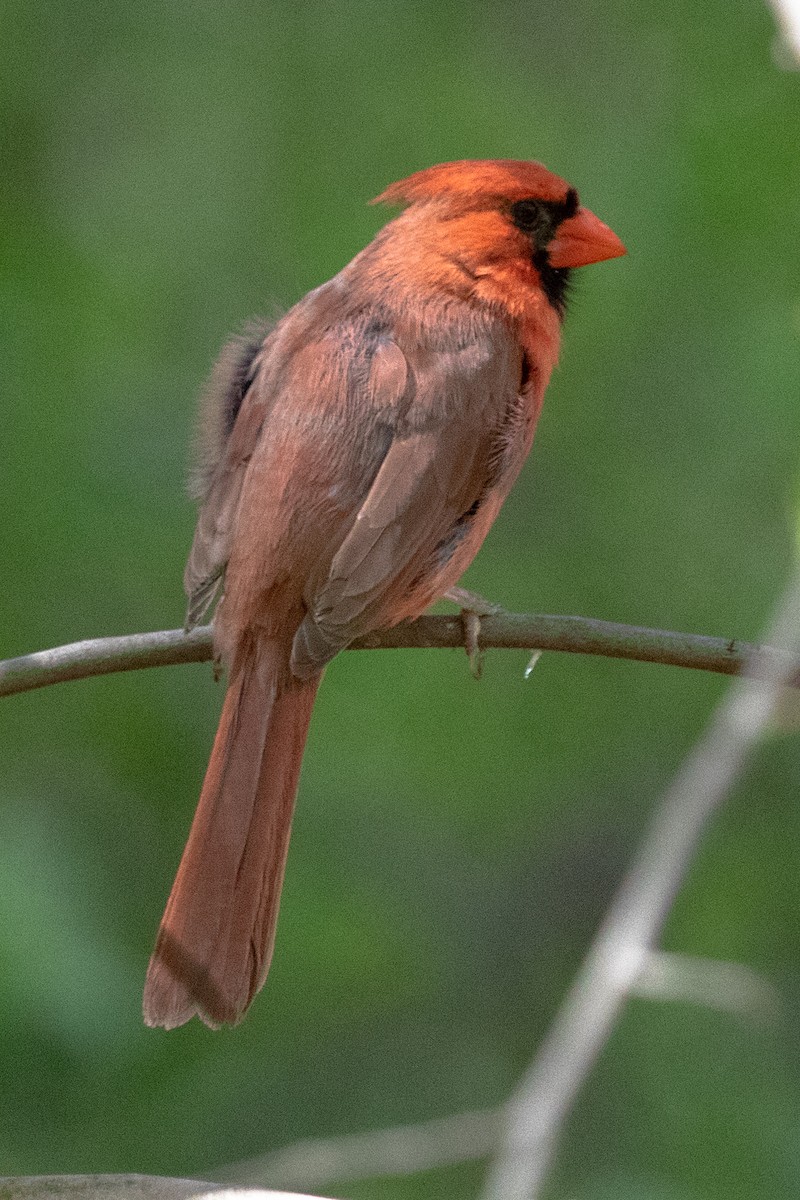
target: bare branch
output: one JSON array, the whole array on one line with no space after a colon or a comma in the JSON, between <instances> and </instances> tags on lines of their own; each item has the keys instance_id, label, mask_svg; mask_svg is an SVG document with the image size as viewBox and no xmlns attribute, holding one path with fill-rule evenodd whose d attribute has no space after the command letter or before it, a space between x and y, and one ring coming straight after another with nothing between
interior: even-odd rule
<instances>
[{"instance_id":1,"label":"bare branch","mask_svg":"<svg viewBox=\"0 0 800 1200\"><path fill-rule=\"evenodd\" d=\"M611 1035L626 1002L641 980L673 901L698 846L706 824L723 803L743 771L751 753L768 728L792 668L774 666L771 676L764 678L762 661L746 666L760 676L735 683L717 709L708 728L656 808L649 830L605 917L574 984L539 1051L507 1107L503 1144L487 1180L485 1200L535 1200L539 1196L575 1098ZM782 599L768 641L796 649L800 635L800 574Z\"/></svg>"},{"instance_id":2,"label":"bare branch","mask_svg":"<svg viewBox=\"0 0 800 1200\"><path fill-rule=\"evenodd\" d=\"M255 1189L219 1190L212 1184L183 1179L141 1175L98 1175L49 1175L22 1177L0 1177L0 1195L6 1200L324 1200L324 1198L279 1191Z\"/></svg>"},{"instance_id":3,"label":"bare branch","mask_svg":"<svg viewBox=\"0 0 800 1200\"><path fill-rule=\"evenodd\" d=\"M333 1182L406 1175L487 1157L496 1146L502 1114L500 1109L489 1109L433 1119L426 1122L326 1139L307 1139L257 1157L223 1167L214 1172L220 1182L234 1186L272 1183L284 1186L319 1187Z\"/></svg>"},{"instance_id":4,"label":"bare branch","mask_svg":"<svg viewBox=\"0 0 800 1200\"><path fill-rule=\"evenodd\" d=\"M741 641L645 628L575 616L502 613L481 618L480 648L520 649L586 654L683 667L731 675L740 674L746 662L757 662L762 673L778 673L795 687L800 681L800 657L768 646L759 647ZM212 654L211 625L188 632L174 630L88 640L30 654L0 662L0 696L14 694L66 681L143 668L211 660ZM426 616L356 641L351 650L464 648L465 634L460 614Z\"/></svg>"},{"instance_id":5,"label":"bare branch","mask_svg":"<svg viewBox=\"0 0 800 1200\"><path fill-rule=\"evenodd\" d=\"M764 976L744 964L654 949L650 954L634 987L634 995L662 1001L679 1001L727 1012L760 1023L775 1023L785 1017L785 1004L779 990Z\"/></svg>"}]
</instances>

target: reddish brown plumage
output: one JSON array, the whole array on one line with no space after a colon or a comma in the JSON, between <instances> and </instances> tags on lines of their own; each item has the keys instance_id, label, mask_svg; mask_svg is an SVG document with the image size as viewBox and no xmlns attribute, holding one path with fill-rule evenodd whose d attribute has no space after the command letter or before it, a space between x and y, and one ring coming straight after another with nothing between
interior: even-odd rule
<instances>
[{"instance_id":1,"label":"reddish brown plumage","mask_svg":"<svg viewBox=\"0 0 800 1200\"><path fill-rule=\"evenodd\" d=\"M326 663L356 637L417 615L455 584L480 547L528 452L547 383L558 356L565 268L625 253L616 236L578 203L569 186L539 164L499 160L441 164L391 186L378 198L408 205L338 276L301 300L258 345L228 349L206 405L208 426L198 487L202 507L185 577L191 623L204 611L224 571L225 590L215 618L215 648L231 673L225 704L197 812L150 963L143 1005L147 1024L176 1026L195 1014L211 1025L239 1020L266 976L270 961L296 788L314 695ZM518 202L544 201L547 243L541 246L513 207Z\"/></svg>"}]
</instances>

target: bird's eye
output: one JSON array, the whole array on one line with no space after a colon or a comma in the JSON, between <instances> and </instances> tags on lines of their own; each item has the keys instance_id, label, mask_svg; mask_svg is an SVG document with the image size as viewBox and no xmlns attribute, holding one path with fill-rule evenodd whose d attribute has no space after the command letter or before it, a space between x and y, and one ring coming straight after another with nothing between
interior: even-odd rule
<instances>
[{"instance_id":1,"label":"bird's eye","mask_svg":"<svg viewBox=\"0 0 800 1200\"><path fill-rule=\"evenodd\" d=\"M521 200L511 205L510 215L515 226L532 238L539 248L544 248L552 239L561 222L572 217L577 213L579 206L578 193L570 187L564 200L560 201L550 201L531 198Z\"/></svg>"},{"instance_id":2,"label":"bird's eye","mask_svg":"<svg viewBox=\"0 0 800 1200\"><path fill-rule=\"evenodd\" d=\"M521 230L527 233L538 233L547 225L551 224L551 217L540 201L532 199L518 201L512 205L511 214L514 224Z\"/></svg>"}]
</instances>

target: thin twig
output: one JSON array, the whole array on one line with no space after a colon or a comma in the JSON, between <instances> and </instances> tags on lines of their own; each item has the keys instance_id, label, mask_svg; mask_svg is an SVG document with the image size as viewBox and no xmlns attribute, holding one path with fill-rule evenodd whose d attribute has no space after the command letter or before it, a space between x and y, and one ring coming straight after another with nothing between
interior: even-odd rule
<instances>
[{"instance_id":1,"label":"thin twig","mask_svg":"<svg viewBox=\"0 0 800 1200\"><path fill-rule=\"evenodd\" d=\"M515 648L585 654L690 668L731 675L739 674L746 663L758 660L764 672L778 672L795 686L800 682L800 658L769 646L760 647L741 641L639 627L575 616L502 613L481 618L480 648ZM175 630L87 640L0 661L0 697L68 681L105 674L158 666L207 661L212 657L212 627L204 626L187 633ZM460 615L429 615L353 642L351 649L434 648L464 648L464 630Z\"/></svg>"},{"instance_id":2,"label":"thin twig","mask_svg":"<svg viewBox=\"0 0 800 1200\"><path fill-rule=\"evenodd\" d=\"M611 1035L629 996L634 992L706 826L740 777L752 751L770 725L788 676L786 667L763 672L763 660L747 666L759 676L735 683L717 709L708 728L657 806L649 829L611 905L569 993L534 1060L508 1104L502 1146L486 1181L485 1200L537 1200L555 1156L558 1142L578 1092ZM800 637L800 578L798 574L780 604L767 641L796 648Z\"/></svg>"},{"instance_id":3,"label":"thin twig","mask_svg":"<svg viewBox=\"0 0 800 1200\"><path fill-rule=\"evenodd\" d=\"M463 1113L414 1124L330 1138L307 1139L253 1158L219 1168L214 1173L219 1182L233 1186L255 1186L320 1187L334 1182L407 1175L488 1157L495 1147L501 1123L502 1111L496 1108Z\"/></svg>"},{"instance_id":4,"label":"thin twig","mask_svg":"<svg viewBox=\"0 0 800 1200\"><path fill-rule=\"evenodd\" d=\"M744 964L654 949L649 954L641 974L636 981L633 995L661 1001L678 1001L730 1013L758 1024L782 1022L786 1016L786 1007L779 989L761 974Z\"/></svg>"}]
</instances>

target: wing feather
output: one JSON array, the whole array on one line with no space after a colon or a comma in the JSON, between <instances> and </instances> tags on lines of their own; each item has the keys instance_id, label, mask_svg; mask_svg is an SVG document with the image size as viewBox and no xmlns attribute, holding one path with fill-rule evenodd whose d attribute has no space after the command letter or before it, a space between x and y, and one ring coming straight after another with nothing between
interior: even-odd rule
<instances>
[{"instance_id":1,"label":"wing feather","mask_svg":"<svg viewBox=\"0 0 800 1200\"><path fill-rule=\"evenodd\" d=\"M218 589L230 554L245 473L259 436L264 418L263 405L259 404L251 388L245 396L199 513L193 541L184 574L184 588L188 598L186 628L190 629L200 620L212 602Z\"/></svg>"},{"instance_id":2,"label":"wing feather","mask_svg":"<svg viewBox=\"0 0 800 1200\"><path fill-rule=\"evenodd\" d=\"M262 345L244 377L240 366L234 380L248 383L209 480L185 574L190 624L196 621L212 602L230 558L225 600L217 618L217 635L225 658L242 628L298 619L291 668L299 678L316 674L345 645L368 630L415 615L453 583L446 566L489 487L501 433L519 389L521 352L514 330L489 313L480 320L455 308L423 329L391 326L379 311L342 312L342 290L332 282L291 311Z\"/></svg>"},{"instance_id":3,"label":"wing feather","mask_svg":"<svg viewBox=\"0 0 800 1200\"><path fill-rule=\"evenodd\" d=\"M411 357L408 373L416 384L407 419L396 426L390 448L346 537L333 557L327 578L307 601L309 610L295 638L291 669L302 678L318 672L340 649L368 630L402 618L421 572L437 570L436 548L445 545L462 518L479 504L490 476L502 423L519 386L519 357L509 339L496 338L497 344L466 344L462 353L447 355L446 370L434 369L426 361L417 372ZM459 404L454 420L452 399Z\"/></svg>"}]
</instances>

